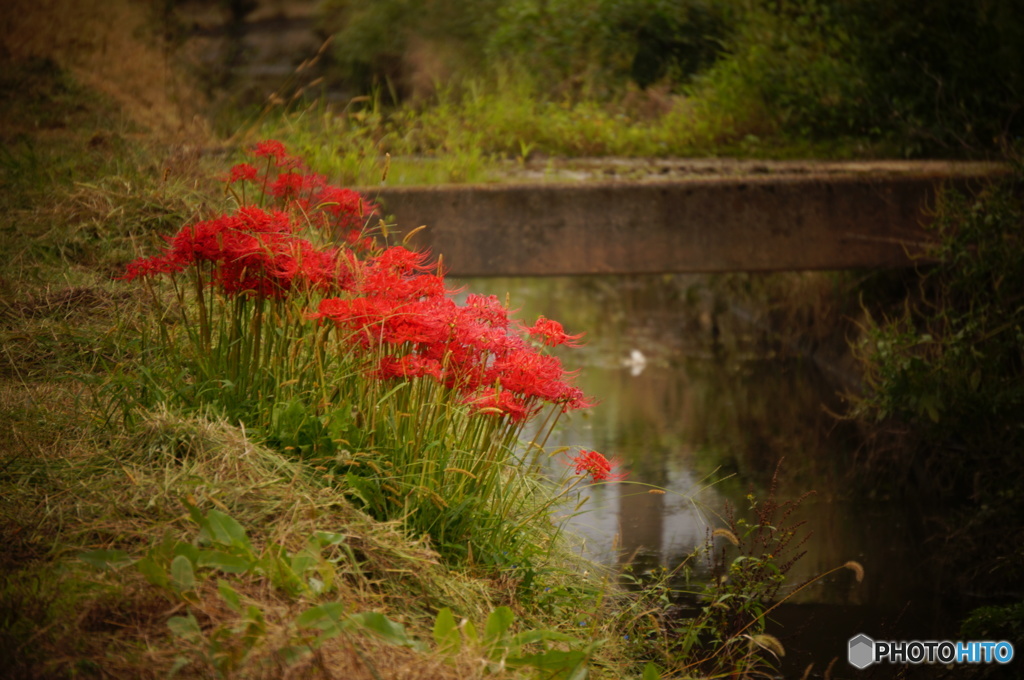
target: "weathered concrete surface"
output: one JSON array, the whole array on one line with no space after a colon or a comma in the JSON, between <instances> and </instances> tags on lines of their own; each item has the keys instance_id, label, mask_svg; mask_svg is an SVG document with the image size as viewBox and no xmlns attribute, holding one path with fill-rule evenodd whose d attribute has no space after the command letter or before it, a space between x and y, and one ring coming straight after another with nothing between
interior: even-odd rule
<instances>
[{"instance_id":1,"label":"weathered concrete surface","mask_svg":"<svg viewBox=\"0 0 1024 680\"><path fill-rule=\"evenodd\" d=\"M975 185L1002 171L997 165L909 165L903 163L899 172L831 172L811 174L769 173L753 176L692 177L667 181L609 181L382 188L371 191L402 233L426 225L411 241L443 257L444 266L452 276L490 276L801 270L906 266L920 250L938 185Z\"/></svg>"}]
</instances>

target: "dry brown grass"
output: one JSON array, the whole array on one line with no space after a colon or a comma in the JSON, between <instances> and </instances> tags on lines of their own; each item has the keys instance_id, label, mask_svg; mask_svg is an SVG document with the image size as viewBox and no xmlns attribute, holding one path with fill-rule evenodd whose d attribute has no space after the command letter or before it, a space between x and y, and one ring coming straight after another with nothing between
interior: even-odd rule
<instances>
[{"instance_id":1,"label":"dry brown grass","mask_svg":"<svg viewBox=\"0 0 1024 680\"><path fill-rule=\"evenodd\" d=\"M128 0L12 0L7 2L0 18L0 41L5 48L0 57L16 60L35 58L50 59L73 74L84 85L111 98L131 121L154 133L179 135L184 134L207 136L205 123L196 115L201 111L202 101L174 63L174 57L158 32L162 18L152 16L153 4Z\"/></svg>"},{"instance_id":2,"label":"dry brown grass","mask_svg":"<svg viewBox=\"0 0 1024 680\"><path fill-rule=\"evenodd\" d=\"M199 528L189 520L186 501L205 509L219 508L246 526L257 553L278 545L294 553L318 530L345 534L345 543L331 556L337 565L340 588L327 599L344 603L347 612L378 611L405 625L416 638L430 640L431 613L444 605L480 622L493 608L491 582L447 571L426 544L408 539L393 525L379 524L353 509L337 490L312 480L307 469L255 444L238 428L204 417L183 417L163 410L147 416L133 434L99 443L94 429L48 442L16 437L1 463L5 490L0 506L6 549L4 572L13 580L0 590L0 611L36 612L38 627L29 639L40 661L28 670L60 675L84 664L94 664L116 677L162 677L182 654L191 661L180 677L209 677L208 641L188 643L169 634L168 618L190 611L210 635L244 626L244 617L226 606L217 593L217 578L206 577L195 596L184 601L166 589L153 586L133 567L98 572L77 561L76 555L86 550L118 548L140 558L162 536L187 542L194 540ZM480 662L470 657L450 663L362 635L343 635L325 642L314 654L296 663L284 663L281 650L303 637L294 619L318 599L285 594L263 575L251 573L229 577L244 606L255 606L266 620L266 634L235 668L234 677L417 678L474 677ZM7 388L5 410L12 410L19 398L27 408L61 410L69 404L57 390ZM228 635L225 649L240 646L241 636ZM19 581L38 583L34 590L11 586Z\"/></svg>"}]
</instances>

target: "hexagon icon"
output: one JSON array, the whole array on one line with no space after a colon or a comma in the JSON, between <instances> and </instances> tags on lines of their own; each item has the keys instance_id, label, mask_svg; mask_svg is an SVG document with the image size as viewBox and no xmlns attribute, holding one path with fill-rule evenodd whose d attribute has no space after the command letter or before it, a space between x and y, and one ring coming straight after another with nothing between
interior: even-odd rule
<instances>
[{"instance_id":1,"label":"hexagon icon","mask_svg":"<svg viewBox=\"0 0 1024 680\"><path fill-rule=\"evenodd\" d=\"M849 640L848 653L848 660L851 665L860 670L864 669L873 662L873 653L874 643L873 639L863 634L860 634Z\"/></svg>"}]
</instances>

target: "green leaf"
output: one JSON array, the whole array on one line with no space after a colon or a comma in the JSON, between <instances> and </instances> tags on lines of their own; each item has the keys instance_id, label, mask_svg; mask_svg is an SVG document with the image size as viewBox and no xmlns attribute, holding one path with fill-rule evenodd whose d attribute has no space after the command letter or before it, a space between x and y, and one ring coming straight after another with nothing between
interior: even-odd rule
<instances>
[{"instance_id":1,"label":"green leaf","mask_svg":"<svg viewBox=\"0 0 1024 680\"><path fill-rule=\"evenodd\" d=\"M203 529L205 529L207 525L206 519L197 506L193 505L187 498L183 502L188 510L193 521Z\"/></svg>"},{"instance_id":2,"label":"green leaf","mask_svg":"<svg viewBox=\"0 0 1024 680\"><path fill-rule=\"evenodd\" d=\"M293 596L301 595L308 590L308 586L303 582L293 570L286 552L278 546L270 550L259 560L259 565L268 576L272 584Z\"/></svg>"},{"instance_id":3,"label":"green leaf","mask_svg":"<svg viewBox=\"0 0 1024 680\"><path fill-rule=\"evenodd\" d=\"M291 558L291 563L290 565L293 572L300 578L304 576L306 571L317 564L319 560L315 557L308 554L303 554L301 553Z\"/></svg>"},{"instance_id":4,"label":"green leaf","mask_svg":"<svg viewBox=\"0 0 1024 680\"><path fill-rule=\"evenodd\" d=\"M216 509L211 509L207 515L208 530L210 531L212 539L222 544L236 547L247 552L251 552L251 545L244 528L232 517Z\"/></svg>"},{"instance_id":5,"label":"green leaf","mask_svg":"<svg viewBox=\"0 0 1024 680\"><path fill-rule=\"evenodd\" d=\"M365 629L374 633L384 641L394 645L418 649L422 648L422 644L408 636L403 625L393 621L382 614L374 612L357 613L349 617L349 621Z\"/></svg>"},{"instance_id":6,"label":"green leaf","mask_svg":"<svg viewBox=\"0 0 1024 680\"><path fill-rule=\"evenodd\" d=\"M243 642L249 650L266 634L266 624L263 612L256 605L251 605L246 609L245 622L245 632L243 636Z\"/></svg>"},{"instance_id":7,"label":"green leaf","mask_svg":"<svg viewBox=\"0 0 1024 680\"><path fill-rule=\"evenodd\" d=\"M433 637L438 647L442 652L449 653L457 653L461 648L461 636L458 630L457 624L451 611L447 606L438 611L433 628Z\"/></svg>"},{"instance_id":8,"label":"green leaf","mask_svg":"<svg viewBox=\"0 0 1024 680\"><path fill-rule=\"evenodd\" d=\"M406 382L401 382L394 387L379 398L377 402L377 408L380 409L383 404L391 397L400 390L407 387L411 384Z\"/></svg>"},{"instance_id":9,"label":"green leaf","mask_svg":"<svg viewBox=\"0 0 1024 680\"><path fill-rule=\"evenodd\" d=\"M179 592L192 591L195 587L195 577L192 562L186 557L182 555L177 555L171 563L171 581L174 588Z\"/></svg>"},{"instance_id":10,"label":"green leaf","mask_svg":"<svg viewBox=\"0 0 1024 680\"><path fill-rule=\"evenodd\" d=\"M314 535L318 548L322 549L326 547L340 544L345 542L347 538L346 534L318 531Z\"/></svg>"},{"instance_id":11,"label":"green leaf","mask_svg":"<svg viewBox=\"0 0 1024 680\"><path fill-rule=\"evenodd\" d=\"M511 609L506 606L501 606L491 612L485 624L485 641L487 645L492 645L498 642L505 634L512 624L514 619L514 615Z\"/></svg>"},{"instance_id":12,"label":"green leaf","mask_svg":"<svg viewBox=\"0 0 1024 680\"><path fill-rule=\"evenodd\" d=\"M286 665L290 666L309 656L314 651L307 645L289 645L278 650Z\"/></svg>"},{"instance_id":13,"label":"green leaf","mask_svg":"<svg viewBox=\"0 0 1024 680\"><path fill-rule=\"evenodd\" d=\"M506 665L513 667L531 666L540 670L562 672L573 670L586 660L587 655L581 651L575 650L568 651L558 650L549 650L542 653L517 657L509 657L506 661Z\"/></svg>"},{"instance_id":14,"label":"green leaf","mask_svg":"<svg viewBox=\"0 0 1024 680\"><path fill-rule=\"evenodd\" d=\"M223 580L218 580L218 592L227 605L234 611L240 614L242 610L239 595L235 589L227 582Z\"/></svg>"},{"instance_id":15,"label":"green leaf","mask_svg":"<svg viewBox=\"0 0 1024 680\"><path fill-rule=\"evenodd\" d=\"M479 645L479 638L475 627L471 621L466 620L462 627L463 633L466 639L474 646Z\"/></svg>"},{"instance_id":16,"label":"green leaf","mask_svg":"<svg viewBox=\"0 0 1024 680\"><path fill-rule=\"evenodd\" d=\"M641 680L661 680L662 675L660 668L652 662L648 662L644 668Z\"/></svg>"},{"instance_id":17,"label":"green leaf","mask_svg":"<svg viewBox=\"0 0 1024 680\"><path fill-rule=\"evenodd\" d=\"M518 634L513 637L511 642L515 646L520 646L543 641L555 641L581 643L580 639L557 631L545 630L529 630Z\"/></svg>"},{"instance_id":18,"label":"green leaf","mask_svg":"<svg viewBox=\"0 0 1024 680\"><path fill-rule=\"evenodd\" d=\"M296 624L301 627L318 629L324 632L327 637L338 634L347 627L347 623L341 618L344 614L344 606L338 602L330 602L308 609L297 617Z\"/></svg>"},{"instance_id":19,"label":"green leaf","mask_svg":"<svg viewBox=\"0 0 1024 680\"><path fill-rule=\"evenodd\" d=\"M236 574L246 572L254 566L253 562L247 559L221 551L209 550L204 550L199 553L195 566L202 567L211 567L227 573Z\"/></svg>"},{"instance_id":20,"label":"green leaf","mask_svg":"<svg viewBox=\"0 0 1024 680\"><path fill-rule=\"evenodd\" d=\"M198 547L189 543L181 542L174 543L172 554L175 556L183 556L194 564L198 561L200 551Z\"/></svg>"},{"instance_id":21,"label":"green leaf","mask_svg":"<svg viewBox=\"0 0 1024 680\"><path fill-rule=\"evenodd\" d=\"M174 677L177 673L191 663L190 659L183 656L176 657L173 667L169 671L167 677L170 678Z\"/></svg>"},{"instance_id":22,"label":"green leaf","mask_svg":"<svg viewBox=\"0 0 1024 680\"><path fill-rule=\"evenodd\" d=\"M185 616L178 616L172 617L168 620L167 624L173 634L184 639L190 640L201 635L201 629L195 617L190 612Z\"/></svg>"},{"instance_id":23,"label":"green leaf","mask_svg":"<svg viewBox=\"0 0 1024 680\"><path fill-rule=\"evenodd\" d=\"M589 675L589 669L586 663L586 657L573 668L566 680L586 680Z\"/></svg>"},{"instance_id":24,"label":"green leaf","mask_svg":"<svg viewBox=\"0 0 1024 680\"><path fill-rule=\"evenodd\" d=\"M136 567L139 571L149 583L157 587L166 588L169 584L166 568L159 564L152 554L148 554L136 563Z\"/></svg>"},{"instance_id":25,"label":"green leaf","mask_svg":"<svg viewBox=\"0 0 1024 680\"><path fill-rule=\"evenodd\" d=\"M94 567L100 569L117 569L129 565L134 561L127 552L120 550L109 550L101 549L83 553L78 556L81 560Z\"/></svg>"}]
</instances>

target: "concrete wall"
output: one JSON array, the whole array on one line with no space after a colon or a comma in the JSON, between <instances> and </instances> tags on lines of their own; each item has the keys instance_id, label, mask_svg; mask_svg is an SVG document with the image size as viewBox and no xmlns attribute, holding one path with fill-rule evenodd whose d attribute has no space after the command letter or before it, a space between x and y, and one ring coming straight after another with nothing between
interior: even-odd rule
<instances>
[{"instance_id":1,"label":"concrete wall","mask_svg":"<svg viewBox=\"0 0 1024 680\"><path fill-rule=\"evenodd\" d=\"M557 184L467 185L387 188L371 191L403 234L421 225L427 226L412 238L415 244L441 256L452 276L488 276L802 270L906 266L925 236L921 226L929 220L937 186L943 183L965 184L979 178L963 175L908 174L897 176L869 177L864 175L688 179L663 182L605 182Z\"/></svg>"}]
</instances>

